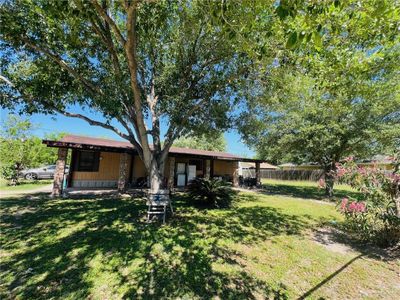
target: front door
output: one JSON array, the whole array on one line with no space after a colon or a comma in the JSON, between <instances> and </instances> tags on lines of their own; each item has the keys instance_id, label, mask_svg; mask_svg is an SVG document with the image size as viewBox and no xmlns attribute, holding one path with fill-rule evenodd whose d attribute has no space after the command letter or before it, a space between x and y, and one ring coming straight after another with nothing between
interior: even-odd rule
<instances>
[{"instance_id":1,"label":"front door","mask_svg":"<svg viewBox=\"0 0 400 300\"><path fill-rule=\"evenodd\" d=\"M196 165L189 165L188 168L188 182L189 182L195 178L196 178Z\"/></svg>"},{"instance_id":2,"label":"front door","mask_svg":"<svg viewBox=\"0 0 400 300\"><path fill-rule=\"evenodd\" d=\"M185 186L186 182L186 164L184 163L177 163L176 170L177 182L177 186L180 187L181 187Z\"/></svg>"}]
</instances>

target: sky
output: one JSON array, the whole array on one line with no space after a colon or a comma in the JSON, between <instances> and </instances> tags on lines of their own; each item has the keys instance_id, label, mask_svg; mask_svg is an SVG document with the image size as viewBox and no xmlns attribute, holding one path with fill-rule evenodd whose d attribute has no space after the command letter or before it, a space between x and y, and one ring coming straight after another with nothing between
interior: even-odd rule
<instances>
[{"instance_id":1,"label":"sky","mask_svg":"<svg viewBox=\"0 0 400 300\"><path fill-rule=\"evenodd\" d=\"M95 137L109 138L117 140L121 140L123 139L112 131L99 127L90 125L86 122L82 120L68 117L58 114L53 116L40 114L35 114L31 116L24 116L36 125L33 134L42 137L50 133L59 133L63 132L73 134ZM256 154L242 142L240 136L237 131L232 130L228 132L225 132L224 135L227 141L227 152L244 157L252 157ZM0 109L1 124L5 120L10 112L10 110ZM102 120L101 116L91 113L84 113L89 117L100 121ZM81 109L77 107L70 110L71 112L82 113ZM161 131L165 133L165 124L161 124ZM116 126L123 130L116 122Z\"/></svg>"}]
</instances>

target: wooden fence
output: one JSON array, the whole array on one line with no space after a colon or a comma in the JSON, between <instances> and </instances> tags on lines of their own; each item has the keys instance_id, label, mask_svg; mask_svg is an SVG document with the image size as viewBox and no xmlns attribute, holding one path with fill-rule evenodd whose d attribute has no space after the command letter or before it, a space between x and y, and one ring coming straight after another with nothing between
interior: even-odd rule
<instances>
[{"instance_id":1,"label":"wooden fence","mask_svg":"<svg viewBox=\"0 0 400 300\"><path fill-rule=\"evenodd\" d=\"M288 180L301 180L318 181L323 175L323 170L260 170L261 178L267 179ZM242 171L243 177L255 177L255 169L243 169Z\"/></svg>"}]
</instances>

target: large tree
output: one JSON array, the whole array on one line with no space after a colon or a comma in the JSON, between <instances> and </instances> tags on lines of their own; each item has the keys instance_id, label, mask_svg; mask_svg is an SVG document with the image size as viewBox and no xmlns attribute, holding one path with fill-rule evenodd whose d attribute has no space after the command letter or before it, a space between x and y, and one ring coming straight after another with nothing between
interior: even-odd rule
<instances>
[{"instance_id":1,"label":"large tree","mask_svg":"<svg viewBox=\"0 0 400 300\"><path fill-rule=\"evenodd\" d=\"M199 134L216 131L227 128L230 120L230 111L237 99L236 87L239 80L246 75L244 60L246 56L236 52L229 41L229 32L223 30L214 11L220 11L220 5L211 1L134 1L102 1L94 0L54 1L40 0L36 1L15 0L2 2L0 12L1 24L1 106L24 113L62 114L66 116L83 119L90 124L109 129L133 144L151 177L150 185L153 190L160 189L166 159L169 149L177 137L195 132ZM93 119L91 112L101 113L103 120ZM161 136L161 123L167 128L165 135ZM76 113L78 106L83 113Z\"/></svg>"},{"instance_id":2,"label":"large tree","mask_svg":"<svg viewBox=\"0 0 400 300\"><path fill-rule=\"evenodd\" d=\"M348 155L366 156L382 150L385 145L394 149L399 145L400 131L400 80L399 76L400 44L398 27L400 23L399 10L394 1L367 1L363 2L341 1L341 9L336 9L334 3L327 13L322 13L313 21L318 20L317 31L309 33L309 19L303 15L284 18L282 26L292 32L280 54L273 63L265 62L266 73L257 74L255 81L259 91L255 94L249 94L247 111L241 115L240 122L242 132L249 145L254 147L260 156L277 162L289 161L300 162L317 162L325 170L326 186L326 194L332 196L335 164ZM309 38L313 38L315 43L309 43Z\"/></svg>"}]
</instances>

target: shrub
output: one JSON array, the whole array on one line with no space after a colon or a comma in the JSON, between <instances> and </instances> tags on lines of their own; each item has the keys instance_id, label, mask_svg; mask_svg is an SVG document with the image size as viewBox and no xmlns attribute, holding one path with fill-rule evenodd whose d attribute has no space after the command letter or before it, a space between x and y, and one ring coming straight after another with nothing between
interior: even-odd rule
<instances>
[{"instance_id":1,"label":"shrub","mask_svg":"<svg viewBox=\"0 0 400 300\"><path fill-rule=\"evenodd\" d=\"M0 168L1 177L2 177L7 180L8 180L8 185L16 185L19 183L18 180L19 169L14 165L8 164L4 165L3 164Z\"/></svg>"},{"instance_id":2,"label":"shrub","mask_svg":"<svg viewBox=\"0 0 400 300\"><path fill-rule=\"evenodd\" d=\"M349 184L361 193L363 197L362 201L357 200L350 197L341 199L340 207L340 211L344 214L346 219L345 226L348 231L362 240L372 242L381 246L390 246L400 242L400 214L398 201L399 191L400 175L398 171L391 173L376 167L368 168L357 166L352 159L347 159L345 163L337 165L337 176L340 180Z\"/></svg>"},{"instance_id":3,"label":"shrub","mask_svg":"<svg viewBox=\"0 0 400 300\"><path fill-rule=\"evenodd\" d=\"M214 208L225 208L230 207L233 197L234 193L232 189L230 184L224 181L217 179L211 179L197 178L192 180L188 187L190 196L196 204L203 206Z\"/></svg>"}]
</instances>

